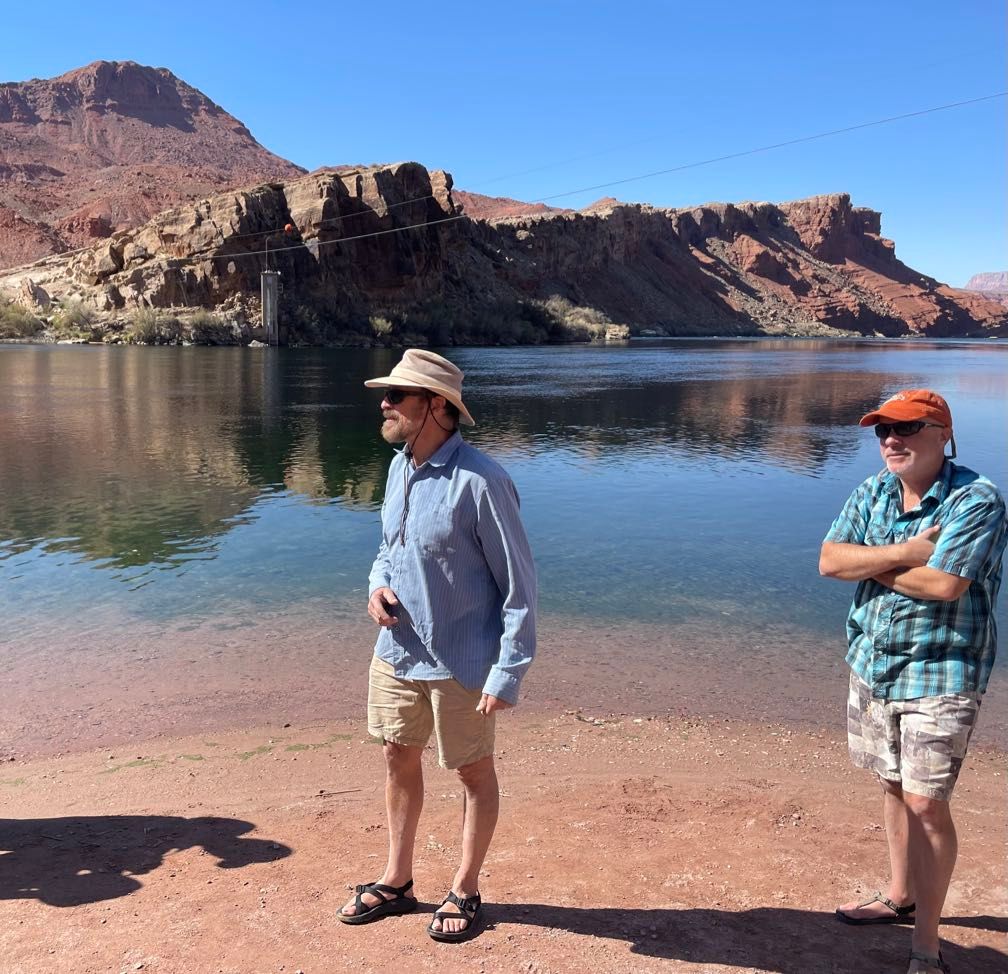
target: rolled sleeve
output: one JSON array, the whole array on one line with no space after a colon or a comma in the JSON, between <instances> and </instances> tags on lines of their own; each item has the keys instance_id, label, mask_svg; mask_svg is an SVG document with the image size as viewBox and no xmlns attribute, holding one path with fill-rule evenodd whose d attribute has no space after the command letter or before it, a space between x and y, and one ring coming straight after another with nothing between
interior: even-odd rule
<instances>
[{"instance_id":1,"label":"rolled sleeve","mask_svg":"<svg viewBox=\"0 0 1008 974\"><path fill-rule=\"evenodd\" d=\"M489 482L478 499L477 535L488 566L502 596L502 630L498 659L491 667L483 688L484 692L513 704L517 702L521 681L535 655L536 641L535 623L537 588L534 560L520 516L517 491L511 481Z\"/></svg>"},{"instance_id":2,"label":"rolled sleeve","mask_svg":"<svg viewBox=\"0 0 1008 974\"><path fill-rule=\"evenodd\" d=\"M986 492L978 496L970 496L954 508L952 515L943 521L934 552L928 562L928 566L950 574L976 581L985 577L994 569L1001 558L1005 546L1006 514L1004 501L999 494Z\"/></svg>"}]
</instances>

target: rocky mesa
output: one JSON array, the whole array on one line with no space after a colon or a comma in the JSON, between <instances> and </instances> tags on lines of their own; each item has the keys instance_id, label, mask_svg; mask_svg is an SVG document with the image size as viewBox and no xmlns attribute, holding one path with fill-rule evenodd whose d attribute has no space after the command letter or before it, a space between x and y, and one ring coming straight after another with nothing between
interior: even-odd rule
<instances>
[{"instance_id":1,"label":"rocky mesa","mask_svg":"<svg viewBox=\"0 0 1008 974\"><path fill-rule=\"evenodd\" d=\"M632 333L677 335L840 334L899 336L987 336L1006 333L1008 311L980 293L950 288L907 267L896 258L893 243L882 237L880 213L853 205L845 193L785 203L720 203L677 210L607 202L583 212L552 212L489 220L469 219L453 200L451 175L412 162L357 170L330 170L216 195L163 212L142 226L120 232L80 250L0 273L0 293L43 315L72 303L88 312L96 334L114 338L128 330L130 316L146 308L182 316L196 309L211 310L247 337L259 314L260 274L268 268L280 271L284 290L280 321L290 341L329 342L380 340L431 342L531 341L597 336L623 325Z\"/></svg>"}]
</instances>

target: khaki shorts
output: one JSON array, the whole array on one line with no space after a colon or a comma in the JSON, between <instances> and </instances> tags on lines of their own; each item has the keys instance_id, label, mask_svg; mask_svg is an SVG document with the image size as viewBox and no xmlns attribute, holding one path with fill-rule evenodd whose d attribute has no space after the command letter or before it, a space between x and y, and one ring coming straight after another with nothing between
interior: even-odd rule
<instances>
[{"instance_id":1,"label":"khaki shorts","mask_svg":"<svg viewBox=\"0 0 1008 974\"><path fill-rule=\"evenodd\" d=\"M468 690L456 680L412 681L397 677L391 664L374 656L369 674L368 731L372 736L402 745L425 747L433 730L436 735L440 765L448 769L460 768L493 754L495 725L495 715L485 716L475 709L482 696L482 690Z\"/></svg>"},{"instance_id":2,"label":"khaki shorts","mask_svg":"<svg viewBox=\"0 0 1008 974\"><path fill-rule=\"evenodd\" d=\"M901 785L904 791L938 800L949 801L967 751L968 743L977 719L981 698L977 693L951 694L907 700L888 701L872 697L870 688L851 672L848 706L848 740L851 759L856 766L870 770L886 781Z\"/></svg>"}]
</instances>

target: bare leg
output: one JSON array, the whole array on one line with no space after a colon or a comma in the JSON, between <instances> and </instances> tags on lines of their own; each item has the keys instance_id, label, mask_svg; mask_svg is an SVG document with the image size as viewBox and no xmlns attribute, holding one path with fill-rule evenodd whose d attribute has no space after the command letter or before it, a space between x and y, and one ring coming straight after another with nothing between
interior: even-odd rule
<instances>
[{"instance_id":1,"label":"bare leg","mask_svg":"<svg viewBox=\"0 0 1008 974\"><path fill-rule=\"evenodd\" d=\"M891 868L891 880L885 895L899 906L906 906L914 901L914 888L910 872L908 811L901 785L880 779L883 790L883 814ZM853 918L866 919L876 917L889 917L893 915L891 910L883 904L877 903L858 909L856 900L838 907L841 911Z\"/></svg>"},{"instance_id":2,"label":"bare leg","mask_svg":"<svg viewBox=\"0 0 1008 974\"><path fill-rule=\"evenodd\" d=\"M412 866L415 840L424 797L421 758L424 749L386 741L383 750L386 761L386 800L389 834L389 852L386 868L378 882L393 887L402 887L412 878ZM364 906L372 906L382 901L380 896L366 892L362 898ZM354 897L340 912L351 917L356 913Z\"/></svg>"},{"instance_id":3,"label":"bare leg","mask_svg":"<svg viewBox=\"0 0 1008 974\"><path fill-rule=\"evenodd\" d=\"M499 809L499 788L492 755L457 770L465 790L462 847L462 859L452 885L453 892L462 899L478 893L478 878L495 830ZM466 928L468 922L465 918L455 919L447 918L443 921L433 921L434 928L450 932L459 932ZM457 907L450 903L441 908L446 912L458 912Z\"/></svg>"},{"instance_id":4,"label":"bare leg","mask_svg":"<svg viewBox=\"0 0 1008 974\"><path fill-rule=\"evenodd\" d=\"M905 792L904 800L909 813L910 857L912 875L916 878L917 912L912 944L914 950L933 956L938 955L939 945L938 933L942 910L957 857L957 837L948 802Z\"/></svg>"}]
</instances>

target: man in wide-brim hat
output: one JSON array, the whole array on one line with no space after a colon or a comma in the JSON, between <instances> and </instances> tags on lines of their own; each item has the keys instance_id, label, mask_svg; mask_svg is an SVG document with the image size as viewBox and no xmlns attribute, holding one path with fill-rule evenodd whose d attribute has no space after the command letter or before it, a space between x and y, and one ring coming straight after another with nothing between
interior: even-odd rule
<instances>
[{"instance_id":1,"label":"man in wide-brim hat","mask_svg":"<svg viewBox=\"0 0 1008 974\"><path fill-rule=\"evenodd\" d=\"M900 391L860 419L860 425L874 427L885 469L855 489L821 545L820 572L830 577L859 582L848 619L850 682L848 708L849 749L854 765L873 771L880 779L891 870L890 885L866 901L845 904L836 911L839 919L848 924L914 923L908 974L934 974L948 970L939 951L940 915L956 860L957 840L949 804L995 658L995 606L1006 539L1005 503L997 488L987 479L951 461L955 454L951 412L945 398L925 388Z\"/></svg>"},{"instance_id":2,"label":"man in wide-brim hat","mask_svg":"<svg viewBox=\"0 0 1008 974\"><path fill-rule=\"evenodd\" d=\"M380 629L369 677L368 732L382 739L387 772L386 799L389 827L389 859L379 881L361 884L338 916L343 923L358 924L412 911L418 902L412 892L413 849L423 800L422 751L434 732L442 766L457 771L464 791L461 861L449 891L427 929L434 940L455 941L472 937L480 919L478 876L498 820L499 791L493 759L495 714L516 704L521 683L535 652L536 577L533 561L519 513L519 498L510 477L496 462L461 439L457 426L475 424L462 398L462 373L452 362L430 351L410 349L388 375L366 381L365 386L383 389L381 434L387 442L405 445L391 462L382 511L382 541L370 575L368 613Z\"/></svg>"}]
</instances>

